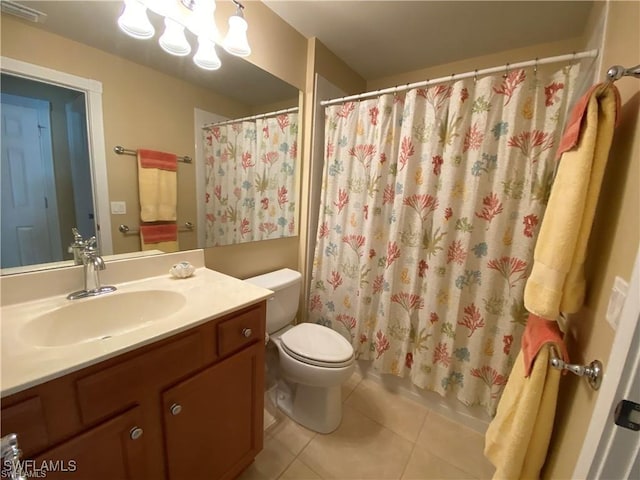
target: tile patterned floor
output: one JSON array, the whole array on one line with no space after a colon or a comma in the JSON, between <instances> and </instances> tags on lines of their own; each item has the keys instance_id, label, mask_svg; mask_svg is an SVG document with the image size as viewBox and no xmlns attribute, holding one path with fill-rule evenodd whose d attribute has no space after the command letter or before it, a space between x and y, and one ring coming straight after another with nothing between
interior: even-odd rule
<instances>
[{"instance_id":1,"label":"tile patterned floor","mask_svg":"<svg viewBox=\"0 0 640 480\"><path fill-rule=\"evenodd\" d=\"M491 479L494 469L482 454L485 439L479 433L440 415L413 401L387 391L377 383L354 374L343 387L343 419L339 429L327 435L317 434L297 424L280 413L277 423L266 431L264 449L249 468L240 476L240 480L369 480Z\"/></svg>"}]
</instances>

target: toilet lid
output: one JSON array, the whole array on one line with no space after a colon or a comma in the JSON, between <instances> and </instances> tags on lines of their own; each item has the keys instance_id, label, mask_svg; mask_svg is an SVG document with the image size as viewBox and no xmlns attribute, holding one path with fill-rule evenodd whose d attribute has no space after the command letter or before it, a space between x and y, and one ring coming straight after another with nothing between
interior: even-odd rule
<instances>
[{"instance_id":1,"label":"toilet lid","mask_svg":"<svg viewBox=\"0 0 640 480\"><path fill-rule=\"evenodd\" d=\"M282 346L295 357L302 361L312 364L323 366L342 366L351 362L353 358L353 347L347 340L334 330L324 326L312 323L302 323L285 332L281 337Z\"/></svg>"}]
</instances>

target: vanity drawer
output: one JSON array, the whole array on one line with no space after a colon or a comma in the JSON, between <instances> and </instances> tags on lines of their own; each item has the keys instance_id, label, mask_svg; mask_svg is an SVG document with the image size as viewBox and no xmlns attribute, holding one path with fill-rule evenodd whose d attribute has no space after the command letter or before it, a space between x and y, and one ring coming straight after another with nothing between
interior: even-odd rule
<instances>
[{"instance_id":1,"label":"vanity drawer","mask_svg":"<svg viewBox=\"0 0 640 480\"><path fill-rule=\"evenodd\" d=\"M13 433L18 435L19 446L25 455L28 455L39 450L48 445L49 441L41 398L36 396L2 409L1 434L3 436Z\"/></svg>"},{"instance_id":2,"label":"vanity drawer","mask_svg":"<svg viewBox=\"0 0 640 480\"><path fill-rule=\"evenodd\" d=\"M76 385L79 406L83 423L88 424L121 410L140 401L145 391L156 388L161 388L189 374L202 366L205 362L200 332L196 332L146 352L140 355L77 380Z\"/></svg>"},{"instance_id":3,"label":"vanity drawer","mask_svg":"<svg viewBox=\"0 0 640 480\"><path fill-rule=\"evenodd\" d=\"M221 321L217 326L217 339L218 355L222 357L256 342L257 341L264 341L264 322L262 313L262 309L253 309L239 314L227 320Z\"/></svg>"}]
</instances>

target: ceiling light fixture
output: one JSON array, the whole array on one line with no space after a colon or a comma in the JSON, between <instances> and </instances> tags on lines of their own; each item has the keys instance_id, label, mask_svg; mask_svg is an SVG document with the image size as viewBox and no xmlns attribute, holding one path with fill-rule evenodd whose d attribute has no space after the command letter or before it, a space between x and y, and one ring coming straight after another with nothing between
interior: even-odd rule
<instances>
[{"instance_id":1,"label":"ceiling light fixture","mask_svg":"<svg viewBox=\"0 0 640 480\"><path fill-rule=\"evenodd\" d=\"M191 47L185 35L185 29L191 32L197 38L198 48L192 59L197 66L206 70L216 70L222 65L216 51L216 45L220 45L232 55L243 57L250 55L251 51L247 37L248 26L243 14L244 6L236 0L232 0L236 7L236 13L229 18L229 29L227 35L223 38L217 28L215 20L216 0L124 0L123 12L118 19L118 24L122 31L136 39L149 39L155 35L155 30L147 15L147 9L164 17L165 29L159 40L160 47L166 52L178 56L185 56L191 54Z\"/></svg>"}]
</instances>

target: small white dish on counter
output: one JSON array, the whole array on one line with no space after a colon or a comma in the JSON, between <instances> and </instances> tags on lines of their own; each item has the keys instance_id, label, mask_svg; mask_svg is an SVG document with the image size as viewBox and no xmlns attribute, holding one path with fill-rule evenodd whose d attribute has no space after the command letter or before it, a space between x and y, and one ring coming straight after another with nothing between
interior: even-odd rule
<instances>
[{"instance_id":1,"label":"small white dish on counter","mask_svg":"<svg viewBox=\"0 0 640 480\"><path fill-rule=\"evenodd\" d=\"M195 271L195 267L191 263L187 261L182 261L172 266L169 271L172 277L181 279L191 277Z\"/></svg>"}]
</instances>

